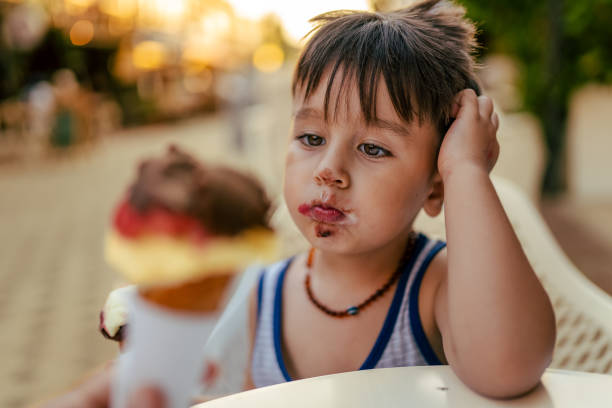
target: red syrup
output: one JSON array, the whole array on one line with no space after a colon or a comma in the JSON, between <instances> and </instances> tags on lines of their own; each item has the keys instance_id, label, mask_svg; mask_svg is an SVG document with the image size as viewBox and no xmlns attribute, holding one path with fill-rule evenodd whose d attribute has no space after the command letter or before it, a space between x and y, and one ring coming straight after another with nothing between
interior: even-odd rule
<instances>
[{"instance_id":1,"label":"red syrup","mask_svg":"<svg viewBox=\"0 0 612 408\"><path fill-rule=\"evenodd\" d=\"M183 214L174 213L166 209L159 207L149 209L141 213L134 208L125 200L119 204L114 216L113 225L122 236L133 239L145 234L149 234L164 235L174 237L182 237L197 243L204 243L210 236L197 219L191 217Z\"/></svg>"}]
</instances>

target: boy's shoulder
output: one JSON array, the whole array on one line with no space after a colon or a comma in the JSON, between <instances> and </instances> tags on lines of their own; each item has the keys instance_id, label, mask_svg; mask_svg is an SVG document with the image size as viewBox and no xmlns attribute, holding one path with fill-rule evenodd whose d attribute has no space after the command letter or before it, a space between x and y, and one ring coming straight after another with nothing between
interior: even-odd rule
<instances>
[{"instance_id":1,"label":"boy's shoulder","mask_svg":"<svg viewBox=\"0 0 612 408\"><path fill-rule=\"evenodd\" d=\"M427 267L427 271L426 276L428 275L433 278L437 277L439 279L446 275L447 270L448 266L447 255L447 249L446 242L435 237L429 237L422 233L419 234L423 236L431 243L430 250L433 251L433 256Z\"/></svg>"},{"instance_id":2,"label":"boy's shoulder","mask_svg":"<svg viewBox=\"0 0 612 408\"><path fill-rule=\"evenodd\" d=\"M435 298L441 283L446 279L448 270L447 248L445 241L440 240L432 237L428 237L422 233L419 235L424 239L426 239L428 244L424 245L423 249L428 248L428 250L419 255L429 259L424 272L423 272L420 290L421 294L427 297Z\"/></svg>"},{"instance_id":3,"label":"boy's shoulder","mask_svg":"<svg viewBox=\"0 0 612 408\"><path fill-rule=\"evenodd\" d=\"M299 257L299 255L295 255L277 261L269 264L264 265L260 265L256 267L257 271L258 280L264 279L267 277L276 276L289 266L295 258Z\"/></svg>"},{"instance_id":4,"label":"boy's shoulder","mask_svg":"<svg viewBox=\"0 0 612 408\"><path fill-rule=\"evenodd\" d=\"M432 259L428 267L427 274L428 275L434 278L438 278L435 280L441 280L447 273L448 267L447 248L445 247L440 250L436 254Z\"/></svg>"}]
</instances>

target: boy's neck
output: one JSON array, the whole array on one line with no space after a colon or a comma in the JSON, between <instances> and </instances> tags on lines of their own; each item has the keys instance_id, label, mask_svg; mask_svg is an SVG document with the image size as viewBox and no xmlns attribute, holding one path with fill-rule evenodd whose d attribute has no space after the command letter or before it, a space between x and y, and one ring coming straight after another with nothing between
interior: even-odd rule
<instances>
[{"instance_id":1,"label":"boy's neck","mask_svg":"<svg viewBox=\"0 0 612 408\"><path fill-rule=\"evenodd\" d=\"M406 248L409 232L405 235L391 242L387 245L370 251L357 254L338 254L320 250L315 251L311 273L317 276L317 278L325 281L332 282L350 287L361 285L375 285L386 278L395 271Z\"/></svg>"}]
</instances>

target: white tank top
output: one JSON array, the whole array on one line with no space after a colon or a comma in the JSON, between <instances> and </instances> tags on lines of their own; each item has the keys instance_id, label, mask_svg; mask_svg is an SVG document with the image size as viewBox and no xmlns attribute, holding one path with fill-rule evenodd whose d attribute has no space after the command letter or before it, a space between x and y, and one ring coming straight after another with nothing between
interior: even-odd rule
<instances>
[{"instance_id":1,"label":"white tank top","mask_svg":"<svg viewBox=\"0 0 612 408\"><path fill-rule=\"evenodd\" d=\"M401 274L383 326L368 356L359 369L364 369L441 364L439 360L428 342L422 327L418 307L419 289L424 274L434 256L445 247L445 242L430 240L424 235L419 234L413 251ZM293 258L266 267L261 274L258 285L257 312L257 324L252 358L251 375L256 388L291 381L285 365L281 349L281 334L282 290L285 274Z\"/></svg>"}]
</instances>

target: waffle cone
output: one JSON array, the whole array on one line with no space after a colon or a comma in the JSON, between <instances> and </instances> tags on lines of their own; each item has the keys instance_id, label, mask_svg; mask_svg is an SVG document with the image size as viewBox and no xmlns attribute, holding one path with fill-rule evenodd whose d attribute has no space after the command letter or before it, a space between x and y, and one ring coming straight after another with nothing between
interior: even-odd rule
<instances>
[{"instance_id":1,"label":"waffle cone","mask_svg":"<svg viewBox=\"0 0 612 408\"><path fill-rule=\"evenodd\" d=\"M209 276L170 286L161 286L143 287L139 288L139 295L148 301L172 310L191 312L208 313L217 311L220 307L227 289L234 275L229 273L209 275Z\"/></svg>"}]
</instances>

